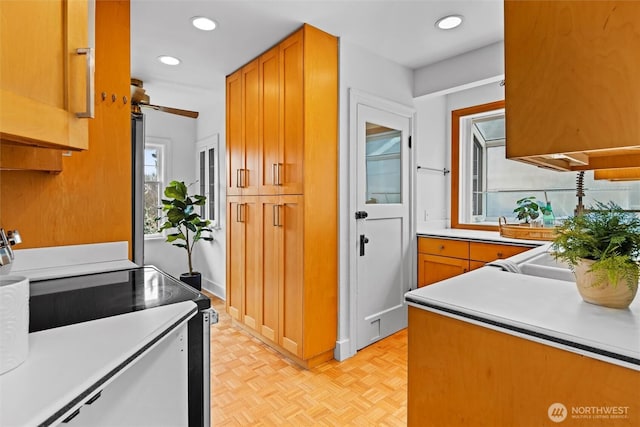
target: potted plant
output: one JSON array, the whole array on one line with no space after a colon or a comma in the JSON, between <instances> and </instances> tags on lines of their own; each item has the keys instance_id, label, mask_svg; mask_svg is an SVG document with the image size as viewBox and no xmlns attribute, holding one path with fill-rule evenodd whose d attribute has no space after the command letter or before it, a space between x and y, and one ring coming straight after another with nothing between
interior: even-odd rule
<instances>
[{"instance_id":1,"label":"potted plant","mask_svg":"<svg viewBox=\"0 0 640 427\"><path fill-rule=\"evenodd\" d=\"M512 211L518 215L516 215L517 219L524 222L526 224L530 224L530 220L536 220L540 215L540 211L543 209L543 205L539 202L536 201L534 196L529 196L516 201L517 207Z\"/></svg>"},{"instance_id":2,"label":"potted plant","mask_svg":"<svg viewBox=\"0 0 640 427\"><path fill-rule=\"evenodd\" d=\"M614 308L627 308L637 293L640 268L638 261L640 254L640 219L633 213L625 211L613 202L606 204L597 201L595 207L591 207L583 214L568 218L559 226L552 247L555 257L566 262L574 272L578 289L583 299L588 302Z\"/></svg>"},{"instance_id":3,"label":"potted plant","mask_svg":"<svg viewBox=\"0 0 640 427\"><path fill-rule=\"evenodd\" d=\"M193 271L192 256L195 243L201 240L211 241L214 239L201 233L206 232L211 232L209 220L203 220L195 210L195 206L203 206L206 201L206 196L197 195L189 196L187 187L183 182L171 181L164 191L166 199L162 199L162 209L165 213L165 221L159 230L176 229L173 233L167 235L166 241L186 250L188 263L188 272L181 274L180 280L201 291L201 273Z\"/></svg>"}]
</instances>

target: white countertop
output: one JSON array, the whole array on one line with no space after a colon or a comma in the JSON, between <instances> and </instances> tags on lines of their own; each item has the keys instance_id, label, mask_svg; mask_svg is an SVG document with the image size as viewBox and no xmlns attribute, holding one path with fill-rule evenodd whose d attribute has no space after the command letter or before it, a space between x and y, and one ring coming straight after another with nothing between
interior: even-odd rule
<instances>
[{"instance_id":1,"label":"white countertop","mask_svg":"<svg viewBox=\"0 0 640 427\"><path fill-rule=\"evenodd\" d=\"M507 272L495 267L485 267L410 292L405 295L410 305L559 348L640 371L640 298L636 298L629 309L615 309L598 306L584 302L580 296L574 283ZM521 258L544 251L547 247L539 247L510 259Z\"/></svg>"},{"instance_id":2,"label":"white countertop","mask_svg":"<svg viewBox=\"0 0 640 427\"><path fill-rule=\"evenodd\" d=\"M498 231L470 230L472 229L454 229L450 228L434 229L419 228L416 233L420 236L429 236L451 238L476 240L503 243L509 243L527 245L541 245L549 242L534 240L517 239L502 237Z\"/></svg>"},{"instance_id":3,"label":"white countertop","mask_svg":"<svg viewBox=\"0 0 640 427\"><path fill-rule=\"evenodd\" d=\"M39 425L64 408L68 409L61 417L65 416L92 396L80 397L94 386L100 389L114 378L132 362L131 358L137 354L142 355L167 337L167 333L183 324L197 312L197 305L191 301L178 303L42 331L29 334L29 354L26 361L16 368L0 376L0 426L6 427Z\"/></svg>"}]
</instances>

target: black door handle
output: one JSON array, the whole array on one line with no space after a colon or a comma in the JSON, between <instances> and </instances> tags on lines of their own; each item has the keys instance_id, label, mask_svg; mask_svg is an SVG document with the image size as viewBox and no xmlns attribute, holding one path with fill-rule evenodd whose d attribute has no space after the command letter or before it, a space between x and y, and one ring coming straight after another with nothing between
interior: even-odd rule
<instances>
[{"instance_id":1,"label":"black door handle","mask_svg":"<svg viewBox=\"0 0 640 427\"><path fill-rule=\"evenodd\" d=\"M365 254L365 244L369 243L369 239L363 234L361 234L360 237L360 251L359 255L362 256L366 255Z\"/></svg>"}]
</instances>

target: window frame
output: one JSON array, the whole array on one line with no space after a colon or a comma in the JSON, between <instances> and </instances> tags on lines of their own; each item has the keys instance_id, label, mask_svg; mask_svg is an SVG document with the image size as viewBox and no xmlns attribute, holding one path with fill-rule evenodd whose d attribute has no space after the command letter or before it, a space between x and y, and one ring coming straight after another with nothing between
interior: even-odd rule
<instances>
[{"instance_id":1,"label":"window frame","mask_svg":"<svg viewBox=\"0 0 640 427\"><path fill-rule=\"evenodd\" d=\"M219 134L214 134L199 141L196 146L196 159L197 171L198 193L202 185L200 182L202 169L200 161L202 152L204 153L205 165L205 179L204 188L209 190L205 195L207 196L206 203L200 213L203 219L207 219L211 221L210 228L219 230L221 226L220 215L220 164L219 157L220 153L219 138ZM211 169L209 151L213 149L213 157L214 167L213 174L207 172ZM213 208L211 205L211 192L213 192ZM209 214L212 210L215 218L211 219ZM213 186L210 181L213 175Z\"/></svg>"},{"instance_id":2,"label":"window frame","mask_svg":"<svg viewBox=\"0 0 640 427\"><path fill-rule=\"evenodd\" d=\"M505 108L505 101L502 100L493 102L469 107L451 111L451 139L450 143L451 151L451 197L450 216L451 228L455 228L492 231L498 231L500 226L496 225L460 223L459 218L460 208L459 204L460 190L460 152L461 118L468 116Z\"/></svg>"},{"instance_id":3,"label":"window frame","mask_svg":"<svg viewBox=\"0 0 640 427\"><path fill-rule=\"evenodd\" d=\"M158 147L161 152L161 157L159 167L159 180L161 193L160 196L160 201L164 195L163 191L167 184L167 177L171 175L169 158L171 158L171 140L167 138L162 138L150 136L145 136L145 143L143 149L143 153L147 148ZM162 239L166 238L166 230L158 233L144 233L144 240ZM142 206L144 210L144 196L143 194ZM143 181L143 186L147 182L145 178ZM157 210L160 215L162 210ZM143 172L143 179L144 177L144 170Z\"/></svg>"}]
</instances>

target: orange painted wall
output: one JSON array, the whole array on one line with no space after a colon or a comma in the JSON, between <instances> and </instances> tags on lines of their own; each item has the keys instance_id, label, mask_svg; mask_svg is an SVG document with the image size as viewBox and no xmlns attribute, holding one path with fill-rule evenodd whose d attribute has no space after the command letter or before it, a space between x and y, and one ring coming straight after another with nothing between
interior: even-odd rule
<instances>
[{"instance_id":1,"label":"orange painted wall","mask_svg":"<svg viewBox=\"0 0 640 427\"><path fill-rule=\"evenodd\" d=\"M96 113L89 126L89 150L82 152L73 152L71 157L63 157L63 172L57 175L30 171L0 171L0 226L6 229L19 229L23 241L16 249L118 241L129 241L131 248L131 206L130 99L130 23L129 0L96 0ZM101 92L107 92L107 100L101 101ZM116 94L117 102L111 102L111 94ZM123 96L127 96L127 104L123 103Z\"/></svg>"}]
</instances>

